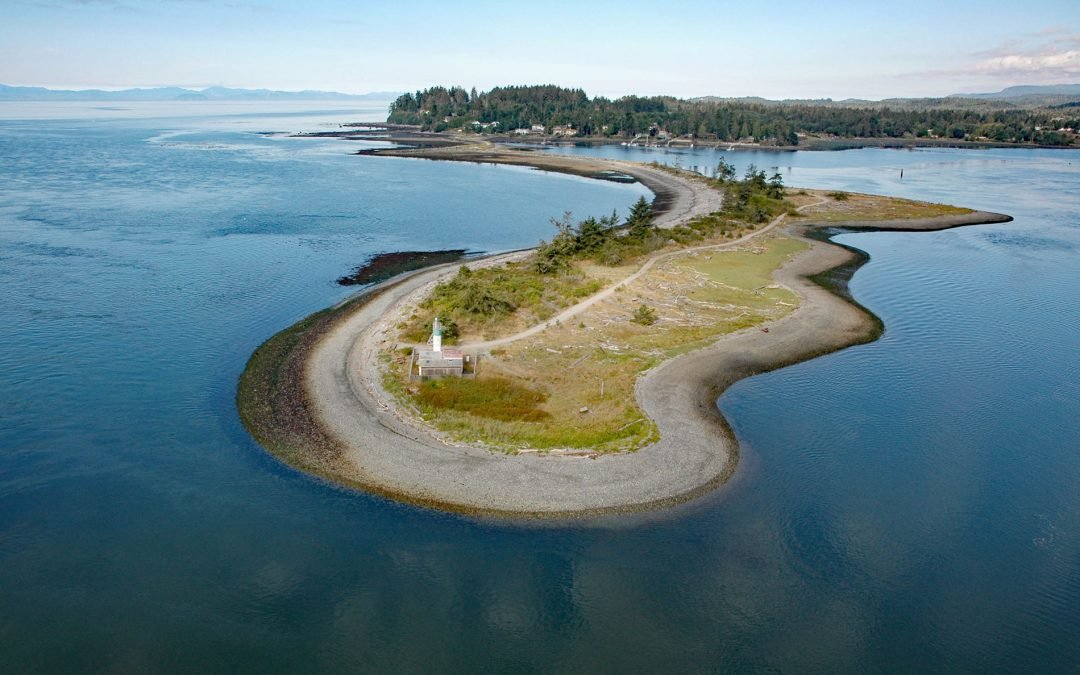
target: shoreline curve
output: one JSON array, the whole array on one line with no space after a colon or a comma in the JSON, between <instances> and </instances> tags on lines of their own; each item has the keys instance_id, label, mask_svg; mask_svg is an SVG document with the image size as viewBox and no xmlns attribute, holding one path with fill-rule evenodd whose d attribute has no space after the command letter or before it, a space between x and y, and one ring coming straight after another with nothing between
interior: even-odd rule
<instances>
[{"instance_id":1,"label":"shoreline curve","mask_svg":"<svg viewBox=\"0 0 1080 675\"><path fill-rule=\"evenodd\" d=\"M253 355L240 381L237 400L243 422L261 446L289 465L337 483L412 504L471 515L558 519L653 510L686 502L715 489L730 478L738 464L738 443L715 402L725 389L738 380L876 339L883 329L880 320L846 294L846 281L870 258L856 249L827 241L839 232L878 230L929 231L968 225L1011 221L1010 216L978 211L962 215L906 221L830 223L799 222L786 230L810 247L774 272L774 279L800 295L800 305L791 314L768 324L769 333L753 328L726 335L707 347L670 359L641 375L634 391L644 412L659 425L660 441L632 453L584 458L507 455L472 446L449 444L398 413L396 404L378 383L360 377L364 365L379 359L379 345L392 340L384 316L398 304L457 268L456 263L402 274L334 307L315 314L269 339ZM667 214L670 223L680 221L684 208L675 199ZM493 263L524 253L519 252L490 257Z\"/></svg>"}]
</instances>

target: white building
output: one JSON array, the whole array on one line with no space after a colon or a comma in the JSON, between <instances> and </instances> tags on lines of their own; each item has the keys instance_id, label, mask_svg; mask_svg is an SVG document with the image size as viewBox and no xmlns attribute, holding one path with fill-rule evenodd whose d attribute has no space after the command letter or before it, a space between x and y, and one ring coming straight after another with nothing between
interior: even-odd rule
<instances>
[{"instance_id":1,"label":"white building","mask_svg":"<svg viewBox=\"0 0 1080 675\"><path fill-rule=\"evenodd\" d=\"M439 321L436 317L433 323L431 342L432 350L419 350L416 360L418 375L422 378L453 376L460 377L464 370L464 353L458 349L442 349L442 328Z\"/></svg>"}]
</instances>

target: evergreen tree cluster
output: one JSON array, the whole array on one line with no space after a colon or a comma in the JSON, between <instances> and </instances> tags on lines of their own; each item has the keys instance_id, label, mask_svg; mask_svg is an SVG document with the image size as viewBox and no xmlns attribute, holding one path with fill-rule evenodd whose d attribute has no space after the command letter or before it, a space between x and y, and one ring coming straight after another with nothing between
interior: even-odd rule
<instances>
[{"instance_id":1,"label":"evergreen tree cluster","mask_svg":"<svg viewBox=\"0 0 1080 675\"><path fill-rule=\"evenodd\" d=\"M891 108L886 106L798 103L769 103L723 100L685 100L667 96L606 98L588 96L583 90L544 85L496 87L484 93L457 87L436 87L402 95L391 104L388 122L419 125L425 130L459 129L486 133L503 132L543 125L549 132L554 126L572 127L575 135L631 138L640 134L656 135L661 129L669 134L705 141L751 141L796 146L800 134L821 134L857 138L939 137L953 139L988 139L993 141L1058 145L1072 145L1072 134L1056 130L1065 127L1076 129L1080 121L1066 117L1072 112L1016 109Z\"/></svg>"},{"instance_id":2,"label":"evergreen tree cluster","mask_svg":"<svg viewBox=\"0 0 1080 675\"><path fill-rule=\"evenodd\" d=\"M617 264L632 253L640 253L643 246L660 242L651 242L655 234L655 224L650 202L641 196L632 206L627 220L621 227L617 213L598 218L590 217L574 225L570 212L565 213L561 219L551 219L558 232L550 242L542 241L537 248L535 259L536 272L546 275L568 270L575 259L593 259L602 264Z\"/></svg>"},{"instance_id":3,"label":"evergreen tree cluster","mask_svg":"<svg viewBox=\"0 0 1080 675\"><path fill-rule=\"evenodd\" d=\"M767 179L764 171L758 170L752 163L747 169L742 181L733 179L734 168L721 159L717 171L717 180L725 189L723 213L728 217L756 224L764 223L785 210L787 205L784 201L784 188L781 174L777 172Z\"/></svg>"}]
</instances>

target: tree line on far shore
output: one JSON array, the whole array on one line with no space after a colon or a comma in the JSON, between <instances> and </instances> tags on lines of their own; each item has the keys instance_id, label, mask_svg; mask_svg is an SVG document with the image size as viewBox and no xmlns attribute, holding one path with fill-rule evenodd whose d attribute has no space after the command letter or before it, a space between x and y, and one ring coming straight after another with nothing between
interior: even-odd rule
<instances>
[{"instance_id":1,"label":"tree line on far shore","mask_svg":"<svg viewBox=\"0 0 1080 675\"><path fill-rule=\"evenodd\" d=\"M424 130L437 131L452 129L480 133L506 133L539 125L548 133L557 128L567 136L628 138L662 133L704 141L728 142L747 141L779 145L798 145L800 133L853 138L940 138L1051 145L1072 145L1076 134L1059 129L1080 129L1080 120L1073 109L1054 110L953 108L932 106L904 108L882 106L830 104L795 104L701 99L687 100L664 96L626 96L615 99L588 96L583 90L546 85L497 87L485 92L438 86L400 96L391 104L388 122L420 125Z\"/></svg>"}]
</instances>

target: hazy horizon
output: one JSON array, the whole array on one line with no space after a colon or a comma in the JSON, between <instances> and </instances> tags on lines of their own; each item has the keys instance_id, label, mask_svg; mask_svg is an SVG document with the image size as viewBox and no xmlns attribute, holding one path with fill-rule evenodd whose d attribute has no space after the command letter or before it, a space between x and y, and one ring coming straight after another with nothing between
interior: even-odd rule
<instances>
[{"instance_id":1,"label":"hazy horizon","mask_svg":"<svg viewBox=\"0 0 1080 675\"><path fill-rule=\"evenodd\" d=\"M1063 0L1040 0L1020 6L993 6L972 2L943 4L917 0L900 9L845 2L810 7L792 0L779 0L766 10L747 6L720 7L697 0L672 0L659 12L652 3L602 0L586 5L549 4L537 9L512 7L488 1L449 4L418 0L404 10L332 0L315 0L300 9L283 0L249 0L224 4L183 0L12 0L0 29L0 82L15 86L107 90L172 86L199 89L216 86L287 91L314 90L350 93L410 91L438 84L483 88L514 83L554 83L605 96L665 94L680 97L849 98L938 97L956 93L989 92L1020 84L1038 85L1080 81L1080 6Z\"/></svg>"},{"instance_id":2,"label":"hazy horizon","mask_svg":"<svg viewBox=\"0 0 1080 675\"><path fill-rule=\"evenodd\" d=\"M262 87L232 86L221 85L191 86L168 84L133 87L55 87L37 84L15 85L0 81L0 86L35 88L43 88L53 92L78 92L99 91L111 94L140 90L146 91L160 89L182 89L194 92L202 92L213 89L227 89L241 91L261 91L273 93L298 94L308 92L312 93L358 97L367 97L369 101L381 101L385 99L372 98L378 95L387 95L386 102L396 96L405 93L412 93L416 89L397 89L381 91L365 91L349 92L308 88L287 90ZM755 94L733 95L715 93L680 97L676 98L762 98L770 100L861 100L876 101L894 99L942 98L951 95L929 96L896 96L890 95L874 98L849 97L842 99L823 96L808 96L776 98L760 96ZM961 95L991 94L1011 88L1027 86L1046 87L1080 87L1079 82L1053 82L1035 85L1025 82L1020 82L1002 87L994 91L957 91L950 94ZM625 92L617 94L604 95L612 99L628 95L644 95L675 96L661 92L654 94L642 94L638 92ZM418 89L425 89L435 86L457 86L469 89L467 84L434 82ZM507 83L492 86L508 86L550 84L561 86L557 83ZM591 96L597 95L586 89L586 93ZM33 102L34 98L26 101ZM298 101L304 99L292 99Z\"/></svg>"}]
</instances>

